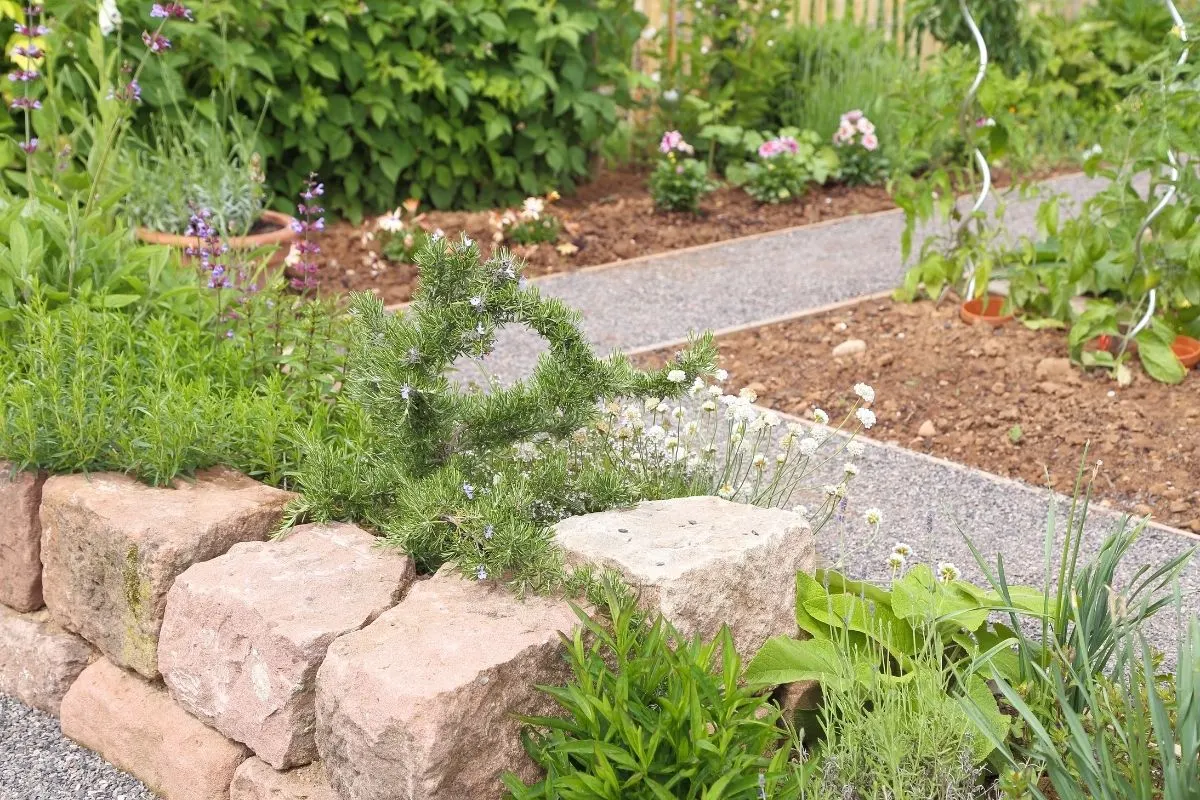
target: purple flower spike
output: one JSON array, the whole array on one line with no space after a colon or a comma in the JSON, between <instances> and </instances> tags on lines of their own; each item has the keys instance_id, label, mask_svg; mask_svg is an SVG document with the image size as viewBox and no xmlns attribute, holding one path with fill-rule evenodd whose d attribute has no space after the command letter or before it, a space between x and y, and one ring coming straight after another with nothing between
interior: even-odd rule
<instances>
[{"instance_id":1,"label":"purple flower spike","mask_svg":"<svg viewBox=\"0 0 1200 800\"><path fill-rule=\"evenodd\" d=\"M31 140L20 142L19 147L27 154L32 154L38 150L39 144L39 140L36 136L30 139Z\"/></svg>"},{"instance_id":2,"label":"purple flower spike","mask_svg":"<svg viewBox=\"0 0 1200 800\"><path fill-rule=\"evenodd\" d=\"M42 108L41 102L36 99L28 97L16 97L10 103L10 108L14 110L37 110Z\"/></svg>"},{"instance_id":3,"label":"purple flower spike","mask_svg":"<svg viewBox=\"0 0 1200 800\"><path fill-rule=\"evenodd\" d=\"M8 73L8 81L15 83L27 83L38 79L40 75L38 71L33 69L27 70L19 70Z\"/></svg>"}]
</instances>

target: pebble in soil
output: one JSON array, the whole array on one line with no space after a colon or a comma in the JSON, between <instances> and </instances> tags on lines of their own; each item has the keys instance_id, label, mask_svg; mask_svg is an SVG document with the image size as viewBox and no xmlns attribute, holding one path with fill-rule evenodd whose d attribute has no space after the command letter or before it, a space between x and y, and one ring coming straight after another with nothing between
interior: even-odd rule
<instances>
[{"instance_id":1,"label":"pebble in soil","mask_svg":"<svg viewBox=\"0 0 1200 800\"><path fill-rule=\"evenodd\" d=\"M1104 503L1200 534L1200 405L1196 401L1200 375L1193 370L1181 385L1169 386L1153 381L1135 364L1133 384L1121 388L1103 372L1085 373L1067 360L1066 332L1053 330L1031 331L1015 321L996 329L963 325L954 304L865 302L843 310L721 337L722 364L739 384L760 383L759 403L804 416L818 405L832 413L845 410L850 386L862 380L876 387L878 424L870 436L1031 483L1070 493L1085 445L1089 445L1089 464L1101 463L1095 490ZM835 349L852 338L865 342L867 349L835 359Z\"/></svg>"}]
</instances>

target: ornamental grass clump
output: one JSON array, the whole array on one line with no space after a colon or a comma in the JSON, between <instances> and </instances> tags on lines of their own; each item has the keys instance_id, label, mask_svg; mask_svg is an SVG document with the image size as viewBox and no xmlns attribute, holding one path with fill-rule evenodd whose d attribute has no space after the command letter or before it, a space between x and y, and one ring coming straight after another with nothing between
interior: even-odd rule
<instances>
[{"instance_id":1,"label":"ornamental grass clump","mask_svg":"<svg viewBox=\"0 0 1200 800\"><path fill-rule=\"evenodd\" d=\"M697 212L702 198L717 188L717 184L709 177L707 163L692 157L695 152L694 147L686 142L679 131L667 131L662 137L658 150L664 155L649 178L649 187L656 209L663 210Z\"/></svg>"}]
</instances>

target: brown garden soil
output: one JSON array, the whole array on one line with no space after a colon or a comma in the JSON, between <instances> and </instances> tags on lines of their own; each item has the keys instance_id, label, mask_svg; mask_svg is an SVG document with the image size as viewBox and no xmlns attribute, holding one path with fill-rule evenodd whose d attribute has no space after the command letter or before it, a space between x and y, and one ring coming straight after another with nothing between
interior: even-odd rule
<instances>
[{"instance_id":1,"label":"brown garden soil","mask_svg":"<svg viewBox=\"0 0 1200 800\"><path fill-rule=\"evenodd\" d=\"M1064 331L1031 331L1015 321L996 329L962 324L955 302L905 304L872 300L812 317L723 336L719 341L723 364L736 386L751 385L759 394L759 403L792 414L807 416L814 407L846 413L854 384L861 380L875 387L878 423L869 436L1023 481L1070 493L1086 442L1090 442L1089 462L1103 461L1094 487L1101 502L1200 534L1200 372L1192 370L1182 384L1170 386L1154 382L1135 365L1133 383L1122 389L1104 373L1085 373L1068 363ZM865 340L868 349L855 357L832 358L832 348L850 339Z\"/></svg>"},{"instance_id":2,"label":"brown garden soil","mask_svg":"<svg viewBox=\"0 0 1200 800\"><path fill-rule=\"evenodd\" d=\"M510 248L527 262L524 274L530 277L570 271L595 265L831 219L895 208L884 187L817 186L799 203L762 206L737 187L723 187L704 198L700 213L656 212L646 186L647 172L629 169L603 171L593 180L549 207L564 225L558 244L571 243L578 251L564 256L553 243ZM415 266L371 259L378 244L363 237L375 228L373 218L358 226L343 222L331 226L320 242L323 252L322 279L325 285L344 291L374 291L390 304L409 300L417 282ZM490 252L494 230L487 211L471 212L426 212L420 224L427 230L441 229L451 238L464 231L483 246L485 256Z\"/></svg>"}]
</instances>

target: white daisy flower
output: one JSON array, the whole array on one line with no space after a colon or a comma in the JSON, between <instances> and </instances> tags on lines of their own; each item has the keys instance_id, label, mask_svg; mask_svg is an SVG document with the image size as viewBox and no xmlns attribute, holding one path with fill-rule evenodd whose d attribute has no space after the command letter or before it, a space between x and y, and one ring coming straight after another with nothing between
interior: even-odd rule
<instances>
[{"instance_id":1,"label":"white daisy flower","mask_svg":"<svg viewBox=\"0 0 1200 800\"><path fill-rule=\"evenodd\" d=\"M808 437L801 440L799 444L799 449L801 454L806 457L811 457L816 452L819 447L819 443L815 438Z\"/></svg>"},{"instance_id":2,"label":"white daisy flower","mask_svg":"<svg viewBox=\"0 0 1200 800\"><path fill-rule=\"evenodd\" d=\"M817 423L824 425L828 424L830 420L829 415L823 410L819 408L814 409L812 416Z\"/></svg>"},{"instance_id":3,"label":"white daisy flower","mask_svg":"<svg viewBox=\"0 0 1200 800\"><path fill-rule=\"evenodd\" d=\"M846 463L843 468L844 470L844 474L848 477L856 477L859 473L859 468L855 464L851 463Z\"/></svg>"},{"instance_id":4,"label":"white daisy flower","mask_svg":"<svg viewBox=\"0 0 1200 800\"><path fill-rule=\"evenodd\" d=\"M864 428L868 430L876 424L876 416L870 409L864 408L859 408L855 415Z\"/></svg>"},{"instance_id":5,"label":"white daisy flower","mask_svg":"<svg viewBox=\"0 0 1200 800\"><path fill-rule=\"evenodd\" d=\"M907 558L912 556L912 548L907 543L901 542L896 542L893 552L901 555Z\"/></svg>"},{"instance_id":6,"label":"white daisy flower","mask_svg":"<svg viewBox=\"0 0 1200 800\"><path fill-rule=\"evenodd\" d=\"M905 557L898 553L893 552L888 556L887 561L888 566L894 575L899 574L904 568L906 561Z\"/></svg>"},{"instance_id":7,"label":"white daisy flower","mask_svg":"<svg viewBox=\"0 0 1200 800\"><path fill-rule=\"evenodd\" d=\"M861 458L865 453L866 448L865 445L859 442L851 442L847 445L846 450L847 454L855 458Z\"/></svg>"},{"instance_id":8,"label":"white daisy flower","mask_svg":"<svg viewBox=\"0 0 1200 800\"><path fill-rule=\"evenodd\" d=\"M864 515L867 524L873 527L881 524L882 518L882 513L880 509L876 508L868 508ZM902 555L907 555L907 553L903 553Z\"/></svg>"},{"instance_id":9,"label":"white daisy flower","mask_svg":"<svg viewBox=\"0 0 1200 800\"><path fill-rule=\"evenodd\" d=\"M686 373L682 370L677 369L669 371L667 378L671 383L681 384L686 381Z\"/></svg>"}]
</instances>

